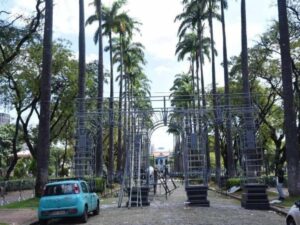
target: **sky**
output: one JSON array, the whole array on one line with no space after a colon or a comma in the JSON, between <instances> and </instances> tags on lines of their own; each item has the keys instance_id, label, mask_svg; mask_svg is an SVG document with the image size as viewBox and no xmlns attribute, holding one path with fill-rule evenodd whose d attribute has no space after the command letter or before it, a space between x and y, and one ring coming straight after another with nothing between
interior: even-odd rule
<instances>
[{"instance_id":1,"label":"sky","mask_svg":"<svg viewBox=\"0 0 300 225\"><path fill-rule=\"evenodd\" d=\"M188 71L188 66L187 62L178 62L177 58L174 54L177 41L177 31L179 24L174 22L175 16L182 12L181 0L127 0L127 4L124 10L131 16L143 24L140 26L141 34L135 37L135 40L140 41L145 47L145 54L147 62L145 69L146 74L151 81L151 90L153 96L162 95L169 95L169 90L172 85L175 74ZM78 0L54 0L55 5L54 10L54 38L63 38L71 41L73 50L78 56ZM276 0L246 0L247 14L247 22L248 46L251 47L263 32L266 30L273 20L277 18ZM228 0L229 7L225 14L226 18L228 57L240 54L241 49L240 30L240 0ZM223 86L222 57L222 43L221 24L214 20L214 27L216 47L218 54L216 61L217 82L219 86ZM0 0L0 7L9 7L15 14L29 12L34 8L34 0ZM86 53L88 62L97 58L97 47L93 42L93 35L96 29L96 24L86 28ZM158 147L164 147L168 149L172 147L173 138L165 132L166 128L163 128L154 133L152 140L153 144ZM87 18L94 13L94 7L90 5L93 0L85 0L85 17ZM205 85L206 87L210 87L210 64L207 62L204 69L207 75ZM102 4L109 5L114 1L110 0L102 0ZM107 56L104 62L104 67L109 68ZM109 90L106 85L105 94L108 95ZM118 85L115 85L116 96L118 92ZM106 47L107 42L103 41Z\"/></svg>"}]
</instances>

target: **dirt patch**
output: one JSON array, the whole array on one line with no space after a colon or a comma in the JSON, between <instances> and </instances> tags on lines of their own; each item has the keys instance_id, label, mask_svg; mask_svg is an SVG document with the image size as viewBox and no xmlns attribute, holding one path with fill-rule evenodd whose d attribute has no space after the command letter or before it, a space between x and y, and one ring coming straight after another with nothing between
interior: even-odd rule
<instances>
[{"instance_id":1,"label":"dirt patch","mask_svg":"<svg viewBox=\"0 0 300 225\"><path fill-rule=\"evenodd\" d=\"M37 220L37 214L36 210L32 209L1 209L0 212L1 223L6 223L10 225L22 225L29 224Z\"/></svg>"}]
</instances>

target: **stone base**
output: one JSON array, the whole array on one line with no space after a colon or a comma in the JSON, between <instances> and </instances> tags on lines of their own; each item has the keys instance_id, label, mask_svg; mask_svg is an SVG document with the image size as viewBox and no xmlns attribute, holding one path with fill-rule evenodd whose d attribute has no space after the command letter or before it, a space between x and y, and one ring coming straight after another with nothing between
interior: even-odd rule
<instances>
[{"instance_id":1,"label":"stone base","mask_svg":"<svg viewBox=\"0 0 300 225\"><path fill-rule=\"evenodd\" d=\"M198 185L200 186L190 186L185 188L187 195L188 200L187 198L188 205L193 206L205 207L209 207L210 206L210 202L207 199L207 195L208 187L203 185Z\"/></svg>"},{"instance_id":2,"label":"stone base","mask_svg":"<svg viewBox=\"0 0 300 225\"><path fill-rule=\"evenodd\" d=\"M243 208L248 209L264 210L268 210L270 209L270 205L268 199L268 197L266 191L267 187L266 185L258 184L246 184L242 187L243 191L241 205Z\"/></svg>"}]
</instances>

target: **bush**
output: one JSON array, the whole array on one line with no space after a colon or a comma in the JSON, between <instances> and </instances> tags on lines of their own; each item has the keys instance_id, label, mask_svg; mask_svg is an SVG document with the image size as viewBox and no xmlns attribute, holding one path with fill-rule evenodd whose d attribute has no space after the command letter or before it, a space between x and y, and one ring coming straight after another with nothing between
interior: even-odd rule
<instances>
[{"instance_id":1,"label":"bush","mask_svg":"<svg viewBox=\"0 0 300 225\"><path fill-rule=\"evenodd\" d=\"M97 192L102 193L105 191L106 185L106 180L103 178L94 178L95 184L95 190L93 191Z\"/></svg>"},{"instance_id":2,"label":"bush","mask_svg":"<svg viewBox=\"0 0 300 225\"><path fill-rule=\"evenodd\" d=\"M14 191L29 190L33 189L35 185L35 180L33 179L25 179L23 180L18 180L2 181L0 182L0 186L5 187L6 192Z\"/></svg>"},{"instance_id":3,"label":"bush","mask_svg":"<svg viewBox=\"0 0 300 225\"><path fill-rule=\"evenodd\" d=\"M239 178L229 178L226 183L226 188L228 189L234 186L240 186L241 184L241 179Z\"/></svg>"}]
</instances>

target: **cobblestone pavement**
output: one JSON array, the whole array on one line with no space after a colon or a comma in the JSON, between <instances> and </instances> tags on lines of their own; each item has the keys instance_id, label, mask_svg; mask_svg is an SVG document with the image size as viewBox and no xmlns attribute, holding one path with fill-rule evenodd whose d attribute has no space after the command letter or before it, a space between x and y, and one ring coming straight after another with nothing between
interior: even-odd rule
<instances>
[{"instance_id":1,"label":"cobblestone pavement","mask_svg":"<svg viewBox=\"0 0 300 225\"><path fill-rule=\"evenodd\" d=\"M182 186L180 186L167 200L163 197L155 197L154 201L152 201L150 207L136 208L118 208L115 206L107 206L103 205L99 216L90 216L87 225L168 225L172 224L177 225L239 225L246 225L285 225L285 218L271 211L266 211L246 210L240 207L240 202L220 195L213 192L209 192L210 207L191 207L185 206L186 195ZM54 221L50 224L80 224L75 220L73 221Z\"/></svg>"}]
</instances>

